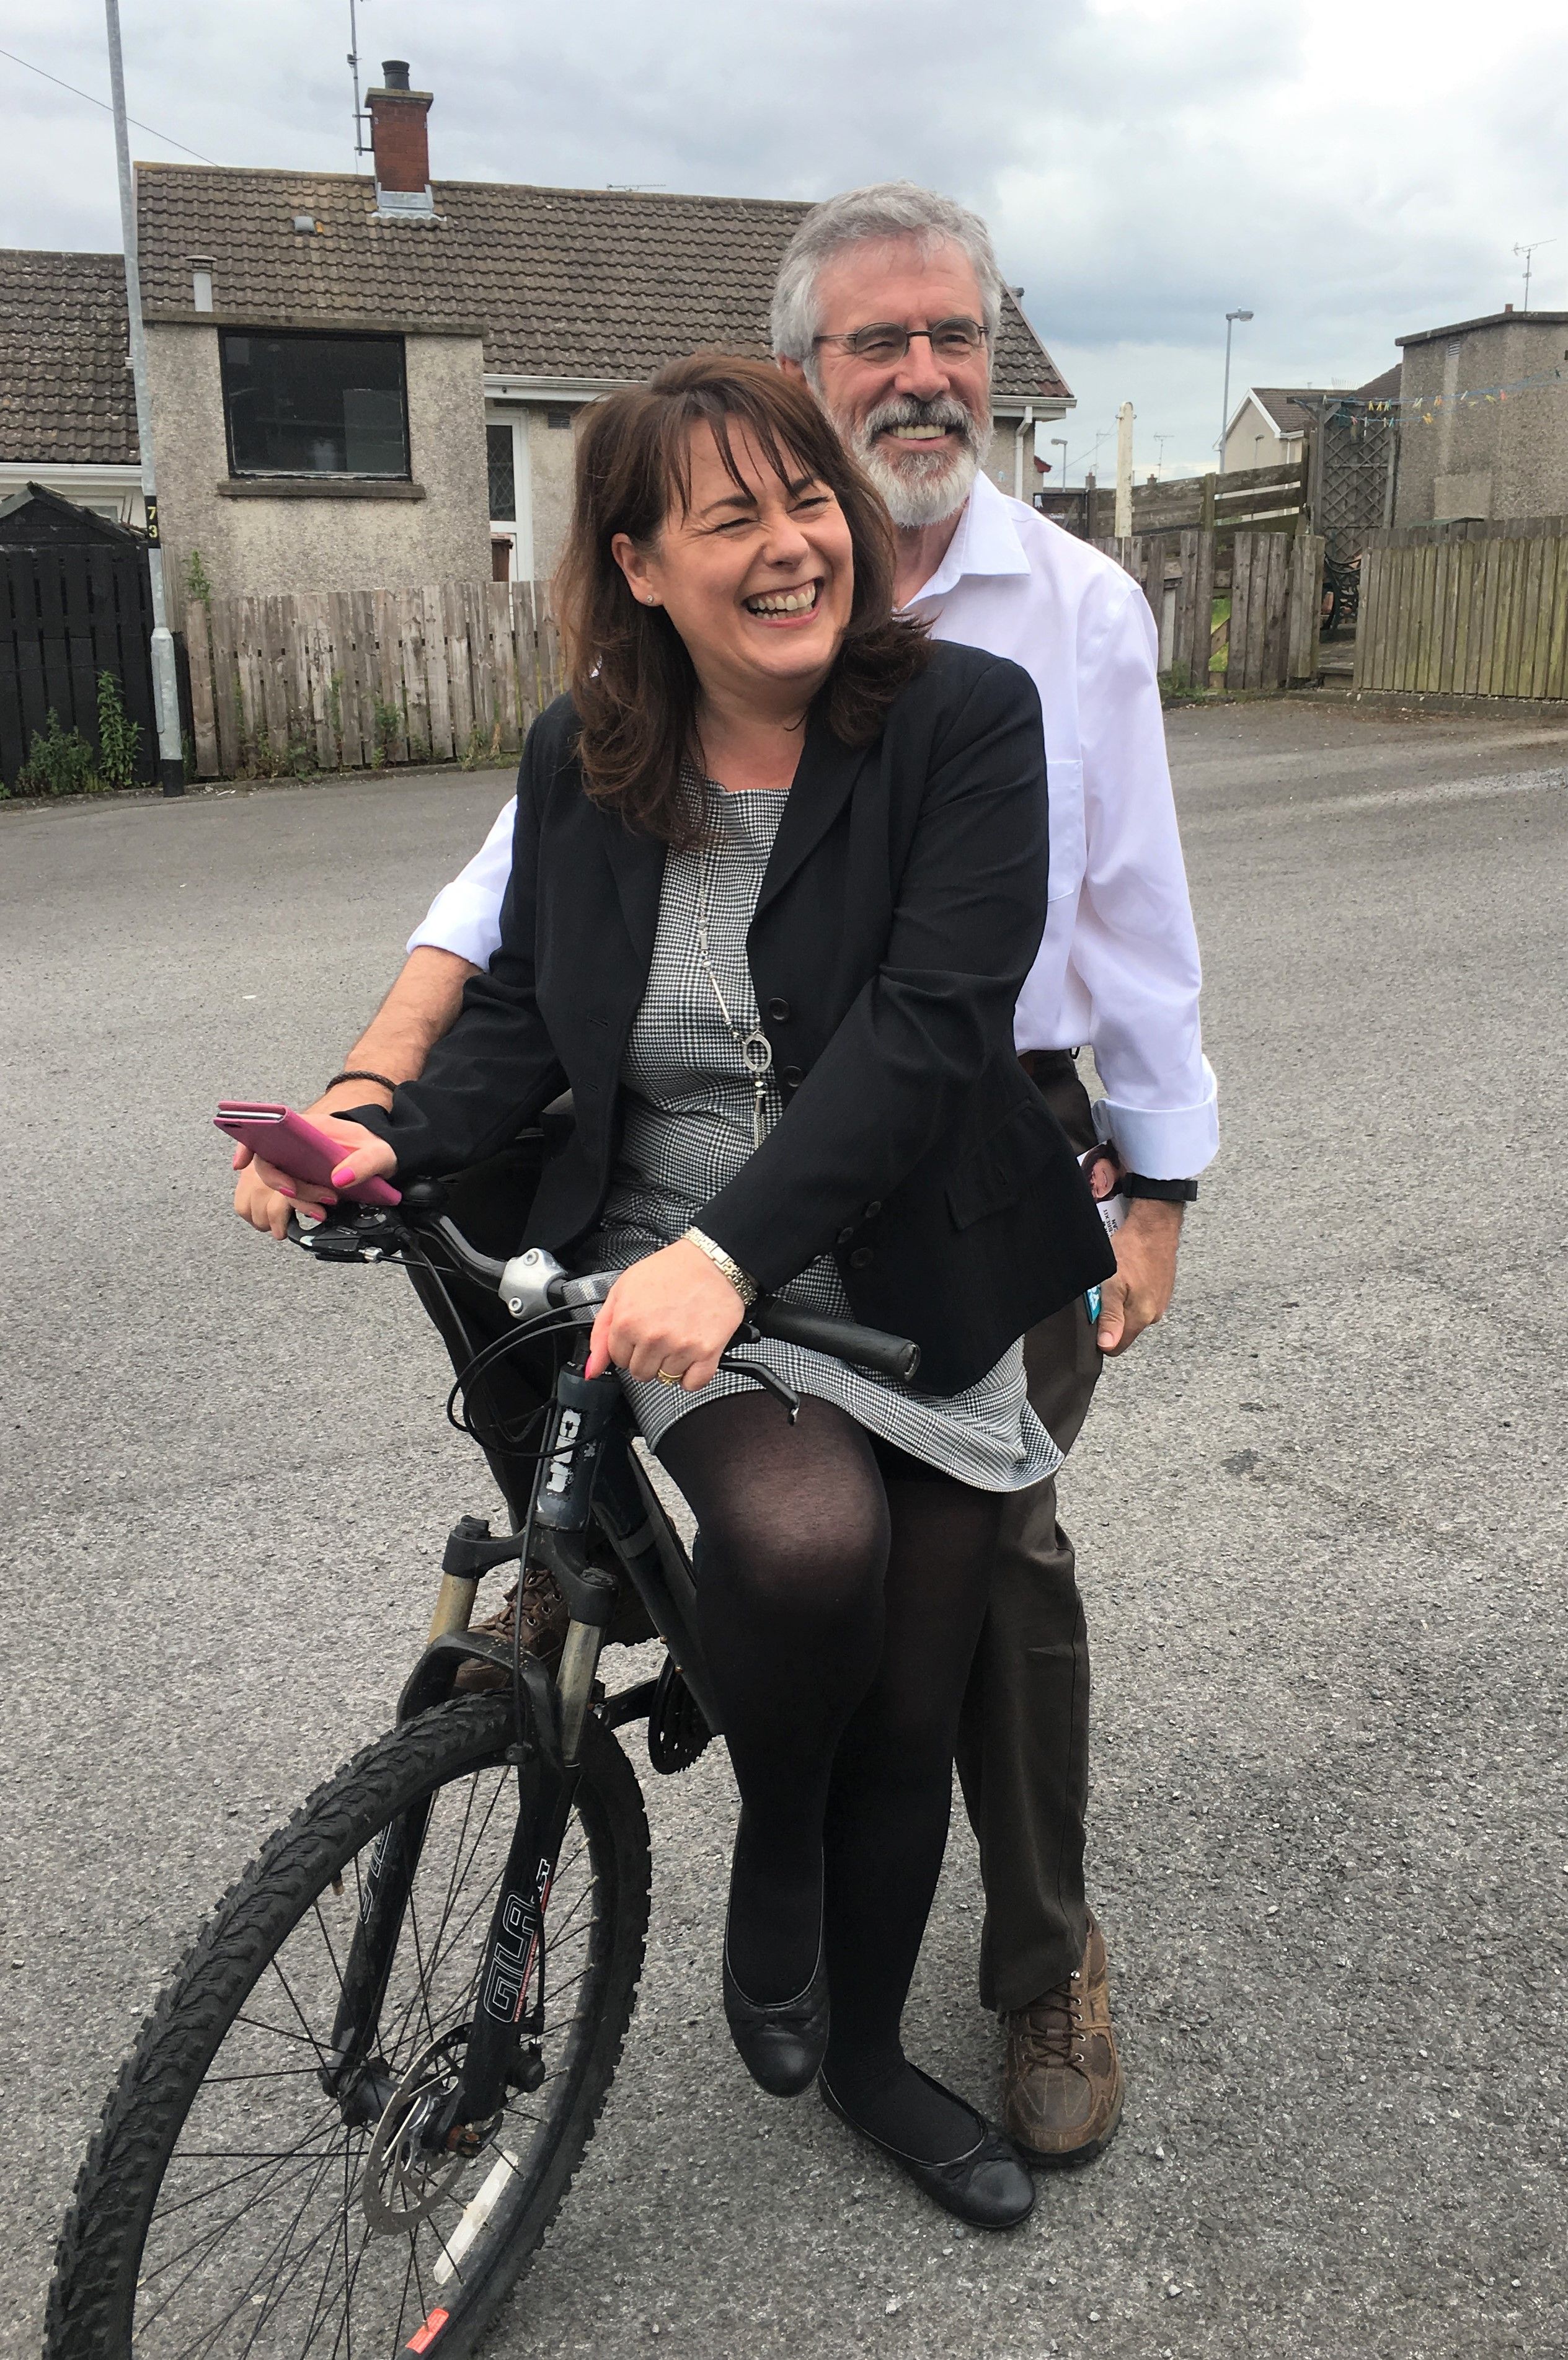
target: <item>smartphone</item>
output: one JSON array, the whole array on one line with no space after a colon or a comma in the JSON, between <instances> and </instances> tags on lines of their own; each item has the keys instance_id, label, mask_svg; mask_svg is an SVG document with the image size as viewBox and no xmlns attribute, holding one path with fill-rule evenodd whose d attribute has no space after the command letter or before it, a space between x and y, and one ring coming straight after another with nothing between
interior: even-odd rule
<instances>
[{"instance_id":1,"label":"smartphone","mask_svg":"<svg viewBox=\"0 0 1568 2360\"><path fill-rule=\"evenodd\" d=\"M278 1103L223 1100L213 1120L215 1127L266 1159L275 1168L295 1178L331 1187L331 1175L345 1152L336 1141L286 1106ZM335 1190L336 1196L350 1202L391 1207L401 1201L399 1190L376 1176Z\"/></svg>"}]
</instances>

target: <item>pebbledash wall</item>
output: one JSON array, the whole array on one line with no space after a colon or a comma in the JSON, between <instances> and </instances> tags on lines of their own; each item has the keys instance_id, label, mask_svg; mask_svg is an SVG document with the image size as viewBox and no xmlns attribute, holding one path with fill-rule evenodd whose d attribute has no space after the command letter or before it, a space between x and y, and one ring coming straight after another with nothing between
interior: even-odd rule
<instances>
[{"instance_id":1,"label":"pebbledash wall","mask_svg":"<svg viewBox=\"0 0 1568 2360\"><path fill-rule=\"evenodd\" d=\"M1518 313L1510 309L1501 313L1397 339L1402 349L1400 443L1394 522L1398 527L1462 519L1502 520L1568 515L1568 311Z\"/></svg>"},{"instance_id":2,"label":"pebbledash wall","mask_svg":"<svg viewBox=\"0 0 1568 2360\"><path fill-rule=\"evenodd\" d=\"M485 452L483 350L478 335L405 334L410 481L343 491L275 491L263 478L230 478L216 326L149 323L146 333L166 574L179 608L188 560L197 551L213 591L220 595L412 587L441 580L485 580L491 569Z\"/></svg>"}]
</instances>

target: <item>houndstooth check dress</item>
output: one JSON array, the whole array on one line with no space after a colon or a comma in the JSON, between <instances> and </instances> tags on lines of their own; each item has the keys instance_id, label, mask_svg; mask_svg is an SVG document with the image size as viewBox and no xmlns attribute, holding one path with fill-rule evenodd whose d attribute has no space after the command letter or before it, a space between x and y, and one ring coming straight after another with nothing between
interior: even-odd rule
<instances>
[{"instance_id":1,"label":"houndstooth check dress","mask_svg":"<svg viewBox=\"0 0 1568 2360\"><path fill-rule=\"evenodd\" d=\"M601 1232L583 1250L587 1266L621 1269L680 1238L753 1152L754 1083L702 962L698 943L700 850L667 855L654 950L645 996L630 1033L620 1074L626 1106L623 1142ZM1015 1344L985 1376L959 1394L939 1397L855 1369L832 1356L769 1340L735 1349L736 1358L763 1360L796 1391L834 1403L865 1427L906 1452L979 1490L1006 1491L1030 1486L1057 1470L1062 1456L1028 1404L1021 1343ZM703 781L709 957L736 1027L743 1037L760 1021L746 953L746 937L788 791L731 791ZM622 1379L640 1430L653 1447L681 1415L723 1395L748 1390L746 1380L723 1371L696 1394L652 1382ZM835 1264L825 1255L779 1290L779 1297L846 1320L854 1316ZM764 1118L769 1128L783 1113L781 1092L769 1076Z\"/></svg>"}]
</instances>

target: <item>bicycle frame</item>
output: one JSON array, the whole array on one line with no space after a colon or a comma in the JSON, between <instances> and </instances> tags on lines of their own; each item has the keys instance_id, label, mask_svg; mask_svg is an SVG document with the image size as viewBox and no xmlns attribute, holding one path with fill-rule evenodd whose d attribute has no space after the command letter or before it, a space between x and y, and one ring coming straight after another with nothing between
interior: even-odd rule
<instances>
[{"instance_id":1,"label":"bicycle frame","mask_svg":"<svg viewBox=\"0 0 1568 2360\"><path fill-rule=\"evenodd\" d=\"M514 1672L510 1648L468 1629L480 1579L486 1568L525 1557L550 1569L566 1599L571 1616L555 1677L533 1655L522 1655L513 1686L515 1722L507 1755L518 1776L518 1815L489 1929L456 2085L419 2127L421 2145L453 2152L477 2153L511 2086L535 2087L543 2023L545 1908L575 1792L583 1726L595 1708L612 1729L649 1712L658 1683L649 1679L606 1699L596 1679L601 1651L618 1595L618 1579L589 1561L591 1530L607 1541L713 1734L721 1725L694 1627L695 1587L689 1557L633 1445L633 1430L616 1377L585 1378L586 1336L558 1371L528 1512L517 1533L494 1539L485 1522L464 1516L449 1537L430 1638L398 1699L402 1721L449 1697L461 1664L475 1658ZM358 1927L346 1964L323 2084L355 2120L377 2121L391 2092L375 2060L380 2014L429 1817L417 1809L386 1829L370 1859ZM420 1231L404 1217L364 1213L343 1216L310 1241L326 1259L377 1259Z\"/></svg>"}]
</instances>

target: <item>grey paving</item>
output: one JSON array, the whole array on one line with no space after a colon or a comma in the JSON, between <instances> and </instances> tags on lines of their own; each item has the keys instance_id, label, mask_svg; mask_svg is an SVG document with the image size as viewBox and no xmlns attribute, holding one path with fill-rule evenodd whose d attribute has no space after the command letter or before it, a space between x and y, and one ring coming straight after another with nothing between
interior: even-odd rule
<instances>
[{"instance_id":1,"label":"grey paving","mask_svg":"<svg viewBox=\"0 0 1568 2360\"><path fill-rule=\"evenodd\" d=\"M1444 2360L1568 2349L1562 2265L1564 1922L1568 1833L1563 1761L1563 1022L1567 736L1467 721L1399 725L1317 703L1178 715L1171 726L1226 1131L1167 1327L1111 1372L1065 1481L1097 1644L1094 1890L1110 1938L1131 2091L1121 2140L1094 2170L1044 2180L1032 2224L1010 2241L967 2239L851 2146L811 2101L779 2107L748 2085L723 2035L715 1967L732 1788L722 1759L647 1787L657 1842L655 1918L642 2008L602 2130L562 2218L495 2342L497 2355L1099 2355L1109 2360ZM98 2100L152 1990L194 1920L280 1813L386 1716L423 1616L433 1551L456 1511L489 1504L481 1471L438 1416L445 1365L394 1273L316 1272L234 1226L206 1115L220 1091L310 1096L375 998L408 923L497 807L504 781L432 777L0 816L8 1202L3 1229L8 1601L3 2196L16 2271L0 2349L32 2352L49 2241ZM915 2053L983 2097L997 2045L972 1994L979 1896L968 1834L956 1830L911 2013Z\"/></svg>"}]
</instances>

